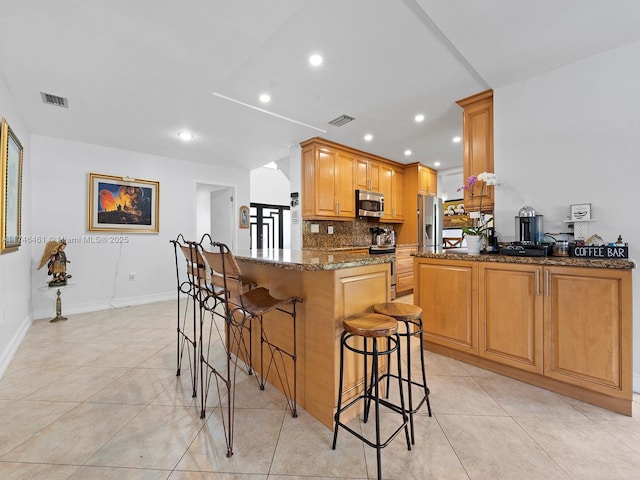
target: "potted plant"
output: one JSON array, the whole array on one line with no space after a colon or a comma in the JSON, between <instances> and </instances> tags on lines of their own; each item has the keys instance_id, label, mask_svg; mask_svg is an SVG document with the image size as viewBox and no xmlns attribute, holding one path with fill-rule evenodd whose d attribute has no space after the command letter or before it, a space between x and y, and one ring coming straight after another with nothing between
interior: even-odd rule
<instances>
[{"instance_id":1,"label":"potted plant","mask_svg":"<svg viewBox=\"0 0 640 480\"><path fill-rule=\"evenodd\" d=\"M458 189L458 191L465 190L469 192L473 198L475 196L474 192L478 184L480 184L480 195L479 212L469 212L473 225L468 227L466 226L461 227L465 239L467 244L468 254L473 255L478 255L483 248L487 233L488 228L482 208L483 195L485 187L501 185L495 173L483 172L476 176L472 175L466 179L463 186Z\"/></svg>"}]
</instances>

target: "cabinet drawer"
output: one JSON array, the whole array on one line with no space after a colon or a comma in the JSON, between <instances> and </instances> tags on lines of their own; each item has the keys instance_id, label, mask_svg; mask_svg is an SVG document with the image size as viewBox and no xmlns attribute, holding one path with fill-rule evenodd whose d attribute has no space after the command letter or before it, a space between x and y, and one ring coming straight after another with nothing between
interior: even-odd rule
<instances>
[{"instance_id":1,"label":"cabinet drawer","mask_svg":"<svg viewBox=\"0 0 640 480\"><path fill-rule=\"evenodd\" d=\"M413 274L406 275L398 274L396 280L396 293L402 293L413 290L414 278Z\"/></svg>"},{"instance_id":2,"label":"cabinet drawer","mask_svg":"<svg viewBox=\"0 0 640 480\"><path fill-rule=\"evenodd\" d=\"M398 258L396 263L397 267L397 272L398 274L405 273L412 273L413 271L413 258L411 257L409 258Z\"/></svg>"}]
</instances>

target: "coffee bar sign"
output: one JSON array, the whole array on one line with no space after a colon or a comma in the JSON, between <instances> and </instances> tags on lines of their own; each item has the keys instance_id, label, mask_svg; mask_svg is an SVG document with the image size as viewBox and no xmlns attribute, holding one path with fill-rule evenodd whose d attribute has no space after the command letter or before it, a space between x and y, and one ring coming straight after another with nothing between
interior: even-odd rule
<instances>
[{"instance_id":1,"label":"coffee bar sign","mask_svg":"<svg viewBox=\"0 0 640 480\"><path fill-rule=\"evenodd\" d=\"M601 245L599 246L575 246L570 251L571 257L590 258L613 259L628 259L628 246L613 246Z\"/></svg>"}]
</instances>

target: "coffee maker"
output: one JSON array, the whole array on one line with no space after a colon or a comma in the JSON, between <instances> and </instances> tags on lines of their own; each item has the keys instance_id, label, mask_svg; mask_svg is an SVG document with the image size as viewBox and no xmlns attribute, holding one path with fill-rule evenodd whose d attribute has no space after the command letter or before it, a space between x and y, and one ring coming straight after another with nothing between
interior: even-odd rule
<instances>
[{"instance_id":1,"label":"coffee maker","mask_svg":"<svg viewBox=\"0 0 640 480\"><path fill-rule=\"evenodd\" d=\"M532 207L528 206L524 206L519 211L515 219L516 241L523 245L540 245L544 236L543 223L543 215L538 215Z\"/></svg>"}]
</instances>

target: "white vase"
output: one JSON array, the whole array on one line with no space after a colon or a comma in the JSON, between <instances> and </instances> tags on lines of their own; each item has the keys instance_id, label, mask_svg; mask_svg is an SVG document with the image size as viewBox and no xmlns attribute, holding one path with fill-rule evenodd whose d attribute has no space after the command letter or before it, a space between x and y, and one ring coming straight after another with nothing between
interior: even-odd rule
<instances>
[{"instance_id":1,"label":"white vase","mask_svg":"<svg viewBox=\"0 0 640 480\"><path fill-rule=\"evenodd\" d=\"M480 235L466 235L465 238L467 246L467 253L470 255L479 255L484 245L484 237Z\"/></svg>"}]
</instances>

